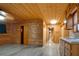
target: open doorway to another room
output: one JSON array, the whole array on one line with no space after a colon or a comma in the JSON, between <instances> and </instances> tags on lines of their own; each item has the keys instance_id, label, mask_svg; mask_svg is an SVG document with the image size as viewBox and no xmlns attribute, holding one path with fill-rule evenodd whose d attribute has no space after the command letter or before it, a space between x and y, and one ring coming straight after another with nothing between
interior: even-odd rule
<instances>
[{"instance_id":1,"label":"open doorway to another room","mask_svg":"<svg viewBox=\"0 0 79 59\"><path fill-rule=\"evenodd\" d=\"M24 26L21 26L21 44L24 44Z\"/></svg>"}]
</instances>

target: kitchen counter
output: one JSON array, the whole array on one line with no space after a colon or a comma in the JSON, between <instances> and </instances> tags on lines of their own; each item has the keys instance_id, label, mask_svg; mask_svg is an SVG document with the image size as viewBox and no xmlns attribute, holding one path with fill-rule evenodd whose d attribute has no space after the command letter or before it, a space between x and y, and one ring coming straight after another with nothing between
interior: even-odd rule
<instances>
[{"instance_id":1,"label":"kitchen counter","mask_svg":"<svg viewBox=\"0 0 79 59\"><path fill-rule=\"evenodd\" d=\"M60 55L63 56L79 56L79 38L64 38L60 40L60 47L59 45Z\"/></svg>"},{"instance_id":2,"label":"kitchen counter","mask_svg":"<svg viewBox=\"0 0 79 59\"><path fill-rule=\"evenodd\" d=\"M79 44L79 38L63 38L65 39L61 39L68 43L73 44Z\"/></svg>"}]
</instances>

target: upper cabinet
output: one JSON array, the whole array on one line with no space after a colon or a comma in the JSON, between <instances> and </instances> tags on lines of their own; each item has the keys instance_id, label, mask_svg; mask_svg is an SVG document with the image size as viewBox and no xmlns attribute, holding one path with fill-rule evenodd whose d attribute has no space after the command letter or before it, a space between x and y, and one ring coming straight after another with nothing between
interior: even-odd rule
<instances>
[{"instance_id":1,"label":"upper cabinet","mask_svg":"<svg viewBox=\"0 0 79 59\"><path fill-rule=\"evenodd\" d=\"M73 18L73 30L74 32L78 32L79 31L78 28L78 17L77 19L78 15L78 13L79 12L75 11L72 16Z\"/></svg>"},{"instance_id":2,"label":"upper cabinet","mask_svg":"<svg viewBox=\"0 0 79 59\"><path fill-rule=\"evenodd\" d=\"M67 22L66 26L67 24L66 29L69 30L73 30L75 32L79 32L79 15L78 17L79 13L79 9L78 4L69 4L66 10L66 16Z\"/></svg>"},{"instance_id":3,"label":"upper cabinet","mask_svg":"<svg viewBox=\"0 0 79 59\"><path fill-rule=\"evenodd\" d=\"M73 29L73 19L71 15L69 15L67 19L66 17L67 21L66 27L68 27L65 29L69 30Z\"/></svg>"},{"instance_id":4,"label":"upper cabinet","mask_svg":"<svg viewBox=\"0 0 79 59\"><path fill-rule=\"evenodd\" d=\"M66 10L66 17L70 16L69 15L74 13L77 8L78 4L69 4Z\"/></svg>"}]
</instances>

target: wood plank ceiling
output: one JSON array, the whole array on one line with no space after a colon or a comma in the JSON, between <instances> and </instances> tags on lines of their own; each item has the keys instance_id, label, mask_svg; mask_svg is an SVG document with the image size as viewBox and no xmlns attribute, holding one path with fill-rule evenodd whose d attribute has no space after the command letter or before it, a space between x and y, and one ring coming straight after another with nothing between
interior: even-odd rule
<instances>
[{"instance_id":1,"label":"wood plank ceiling","mask_svg":"<svg viewBox=\"0 0 79 59\"><path fill-rule=\"evenodd\" d=\"M15 3L11 4L13 3L9 4L11 3L8 3L4 4L0 4L0 9L1 9L7 12L8 13L12 14L17 21L19 21L23 20L23 21L31 19L41 19L45 20L48 25L51 19L57 19L58 21L62 21L63 20L65 11L68 5L69 4L62 4L48 3L50 4L43 3L45 4L41 3L35 4L36 3L31 4L33 3Z\"/></svg>"}]
</instances>

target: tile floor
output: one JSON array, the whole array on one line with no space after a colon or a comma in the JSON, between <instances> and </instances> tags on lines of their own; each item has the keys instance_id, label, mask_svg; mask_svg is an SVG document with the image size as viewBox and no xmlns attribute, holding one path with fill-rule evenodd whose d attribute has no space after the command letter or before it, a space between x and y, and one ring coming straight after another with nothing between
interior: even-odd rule
<instances>
[{"instance_id":1,"label":"tile floor","mask_svg":"<svg viewBox=\"0 0 79 59\"><path fill-rule=\"evenodd\" d=\"M22 45L18 46L20 45L6 45L0 46L0 56L59 56L59 45L57 44L51 44L53 45L47 44L46 46L42 47L38 47L26 48Z\"/></svg>"}]
</instances>

